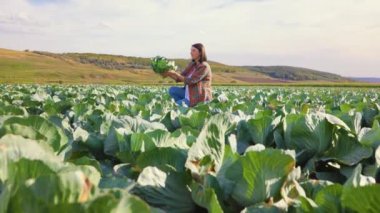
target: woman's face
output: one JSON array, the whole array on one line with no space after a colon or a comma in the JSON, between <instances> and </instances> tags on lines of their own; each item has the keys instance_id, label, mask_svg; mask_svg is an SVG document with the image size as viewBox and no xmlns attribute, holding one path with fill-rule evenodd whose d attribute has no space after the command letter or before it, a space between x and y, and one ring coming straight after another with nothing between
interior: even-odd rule
<instances>
[{"instance_id":1,"label":"woman's face","mask_svg":"<svg viewBox=\"0 0 380 213\"><path fill-rule=\"evenodd\" d=\"M199 50L193 47L191 47L191 57L194 61L195 60L199 59L200 55L200 54Z\"/></svg>"}]
</instances>

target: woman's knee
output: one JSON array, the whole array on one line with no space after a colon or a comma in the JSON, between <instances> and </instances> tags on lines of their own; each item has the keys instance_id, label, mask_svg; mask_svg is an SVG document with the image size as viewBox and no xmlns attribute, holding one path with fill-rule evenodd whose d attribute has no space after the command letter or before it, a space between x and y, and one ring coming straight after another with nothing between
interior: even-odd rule
<instances>
[{"instance_id":1,"label":"woman's knee","mask_svg":"<svg viewBox=\"0 0 380 213\"><path fill-rule=\"evenodd\" d=\"M177 96L180 97L184 95L184 91L183 88L174 86L173 86L169 88L169 93L173 98L174 96L177 97Z\"/></svg>"},{"instance_id":2,"label":"woman's knee","mask_svg":"<svg viewBox=\"0 0 380 213\"><path fill-rule=\"evenodd\" d=\"M176 87L173 86L169 88L169 91L168 91L171 96L173 96L176 92Z\"/></svg>"}]
</instances>

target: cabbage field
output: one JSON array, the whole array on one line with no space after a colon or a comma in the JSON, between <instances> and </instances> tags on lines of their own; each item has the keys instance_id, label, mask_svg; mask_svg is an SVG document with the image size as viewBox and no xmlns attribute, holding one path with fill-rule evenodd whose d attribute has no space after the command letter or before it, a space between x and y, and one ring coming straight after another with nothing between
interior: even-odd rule
<instances>
[{"instance_id":1,"label":"cabbage field","mask_svg":"<svg viewBox=\"0 0 380 213\"><path fill-rule=\"evenodd\" d=\"M380 89L275 87L214 87L214 100L207 104L200 104L192 108L177 106L167 93L168 87L138 86L108 86L90 85L86 86L36 85L0 85L0 212L194 212L380 212Z\"/></svg>"}]
</instances>

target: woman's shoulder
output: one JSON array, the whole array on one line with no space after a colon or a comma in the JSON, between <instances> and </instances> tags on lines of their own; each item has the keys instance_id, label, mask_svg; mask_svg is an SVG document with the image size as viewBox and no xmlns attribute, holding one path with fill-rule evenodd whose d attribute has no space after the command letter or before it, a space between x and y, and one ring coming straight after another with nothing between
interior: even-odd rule
<instances>
[{"instance_id":1,"label":"woman's shoulder","mask_svg":"<svg viewBox=\"0 0 380 213\"><path fill-rule=\"evenodd\" d=\"M202 64L206 66L210 66L208 62L207 61L203 61Z\"/></svg>"},{"instance_id":2,"label":"woman's shoulder","mask_svg":"<svg viewBox=\"0 0 380 213\"><path fill-rule=\"evenodd\" d=\"M211 68L208 62L204 61L199 65L199 66L203 68L207 68L211 70Z\"/></svg>"}]
</instances>

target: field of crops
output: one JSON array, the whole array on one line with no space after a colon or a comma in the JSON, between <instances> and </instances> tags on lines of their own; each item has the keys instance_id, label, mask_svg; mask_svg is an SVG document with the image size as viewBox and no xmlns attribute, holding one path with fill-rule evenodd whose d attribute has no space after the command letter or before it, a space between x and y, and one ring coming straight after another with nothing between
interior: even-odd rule
<instances>
[{"instance_id":1,"label":"field of crops","mask_svg":"<svg viewBox=\"0 0 380 213\"><path fill-rule=\"evenodd\" d=\"M326 88L214 87L214 100L207 104L202 104L190 109L175 105L164 87L100 86L72 86L0 85L0 212L211 212L380 212L380 89Z\"/></svg>"}]
</instances>

